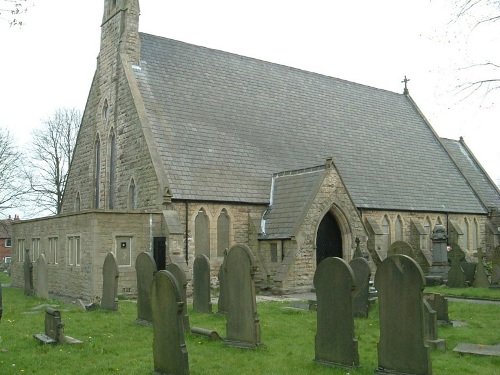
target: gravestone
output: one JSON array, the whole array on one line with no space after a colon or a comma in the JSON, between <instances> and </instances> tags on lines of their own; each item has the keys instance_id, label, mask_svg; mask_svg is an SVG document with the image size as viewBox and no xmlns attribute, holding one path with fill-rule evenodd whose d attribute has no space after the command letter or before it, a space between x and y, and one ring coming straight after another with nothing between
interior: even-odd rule
<instances>
[{"instance_id":1,"label":"gravestone","mask_svg":"<svg viewBox=\"0 0 500 375\"><path fill-rule=\"evenodd\" d=\"M226 266L227 252L227 248L224 252L224 257L223 262L220 267L218 275L219 285L218 311L218 314L224 315L227 310L227 283Z\"/></svg>"},{"instance_id":2,"label":"gravestone","mask_svg":"<svg viewBox=\"0 0 500 375\"><path fill-rule=\"evenodd\" d=\"M353 258L362 258L363 256L363 254L360 248L360 240L357 236L355 240L356 245L355 250L353 256Z\"/></svg>"},{"instance_id":3,"label":"gravestone","mask_svg":"<svg viewBox=\"0 0 500 375\"><path fill-rule=\"evenodd\" d=\"M435 293L424 293L424 298L430 305L433 310L436 311L436 316L437 320L443 323L449 324L450 322L448 310L448 299L441 294Z\"/></svg>"},{"instance_id":4,"label":"gravestone","mask_svg":"<svg viewBox=\"0 0 500 375\"><path fill-rule=\"evenodd\" d=\"M55 309L51 307L46 307L45 322L45 334L35 334L34 337L44 344L80 344L83 342L81 341L65 335L64 330L64 324L62 320L60 311Z\"/></svg>"},{"instance_id":5,"label":"gravestone","mask_svg":"<svg viewBox=\"0 0 500 375\"><path fill-rule=\"evenodd\" d=\"M34 289L33 284L33 266L31 260L29 249L25 249L24 273L24 294L28 296L32 296L33 294Z\"/></svg>"},{"instance_id":6,"label":"gravestone","mask_svg":"<svg viewBox=\"0 0 500 375\"><path fill-rule=\"evenodd\" d=\"M351 260L349 264L354 274L356 287L354 292L353 301L353 313L354 317L360 317L367 318L370 304L370 299L369 286L371 271L368 261L366 259L357 257Z\"/></svg>"},{"instance_id":7,"label":"gravestone","mask_svg":"<svg viewBox=\"0 0 500 375\"><path fill-rule=\"evenodd\" d=\"M405 255L409 257L414 258L414 251L411 245L408 243L404 241L394 241L390 246L387 254L388 256L395 255Z\"/></svg>"},{"instance_id":8,"label":"gravestone","mask_svg":"<svg viewBox=\"0 0 500 375\"><path fill-rule=\"evenodd\" d=\"M432 374L432 369L429 348L426 342L424 331L424 320L423 297L422 293L425 283L423 272L414 259L404 255L395 255L387 258L378 267L375 277L375 286L378 292L380 324L380 339L378 345L378 367L375 374L392 374L396 373L428 375Z\"/></svg>"},{"instance_id":9,"label":"gravestone","mask_svg":"<svg viewBox=\"0 0 500 375\"><path fill-rule=\"evenodd\" d=\"M207 256L203 254L199 254L195 259L193 267L193 310L202 313L212 313L210 280L210 262Z\"/></svg>"},{"instance_id":10,"label":"gravestone","mask_svg":"<svg viewBox=\"0 0 500 375\"><path fill-rule=\"evenodd\" d=\"M484 254L480 249L478 252L478 262L477 264L475 277L473 286L476 288L488 288L490 285L484 263Z\"/></svg>"},{"instance_id":11,"label":"gravestone","mask_svg":"<svg viewBox=\"0 0 500 375\"><path fill-rule=\"evenodd\" d=\"M147 322L152 322L151 292L153 278L157 271L156 262L150 254L146 252L142 252L137 256L135 264L137 283L137 323Z\"/></svg>"},{"instance_id":12,"label":"gravestone","mask_svg":"<svg viewBox=\"0 0 500 375\"><path fill-rule=\"evenodd\" d=\"M107 310L118 311L118 283L119 271L116 259L113 253L109 252L106 257L104 262L103 269L103 291L101 301L101 308Z\"/></svg>"},{"instance_id":13,"label":"gravestone","mask_svg":"<svg viewBox=\"0 0 500 375\"><path fill-rule=\"evenodd\" d=\"M231 247L226 258L227 296L226 331L226 339L225 343L230 346L245 348L254 348L261 345L260 326L259 318L257 312L254 277L257 270L256 262L250 248L246 245L239 244Z\"/></svg>"},{"instance_id":14,"label":"gravestone","mask_svg":"<svg viewBox=\"0 0 500 375\"><path fill-rule=\"evenodd\" d=\"M177 264L173 263L167 263L166 270L170 272L174 276L178 283L180 290L181 295L181 299L183 303L183 314L182 312L184 329L185 333L190 331L190 326L188 313L187 308L187 278L185 272Z\"/></svg>"},{"instance_id":15,"label":"gravestone","mask_svg":"<svg viewBox=\"0 0 500 375\"><path fill-rule=\"evenodd\" d=\"M425 324L425 334L428 346L433 350L446 351L446 340L438 338L438 331L437 314L435 310L433 310L431 306L425 298L423 301L424 308Z\"/></svg>"},{"instance_id":16,"label":"gravestone","mask_svg":"<svg viewBox=\"0 0 500 375\"><path fill-rule=\"evenodd\" d=\"M493 252L492 263L491 285L493 287L500 287L500 246L497 246Z\"/></svg>"},{"instance_id":17,"label":"gravestone","mask_svg":"<svg viewBox=\"0 0 500 375\"><path fill-rule=\"evenodd\" d=\"M174 374L185 375L189 374L189 365L187 348L185 343L183 325L183 303L180 288L174 275L166 270L162 270L157 272L153 280L151 298L152 296L153 337L154 374Z\"/></svg>"},{"instance_id":18,"label":"gravestone","mask_svg":"<svg viewBox=\"0 0 500 375\"><path fill-rule=\"evenodd\" d=\"M442 224L436 224L432 233L431 238L433 250L432 255L432 266L430 271L426 278L426 285L438 285L443 284L444 280L447 280L448 276L449 266L448 260L447 241L448 237Z\"/></svg>"},{"instance_id":19,"label":"gravestone","mask_svg":"<svg viewBox=\"0 0 500 375\"><path fill-rule=\"evenodd\" d=\"M316 270L314 277L314 283L317 299L317 332L315 338L315 361L328 366L353 367L359 367L358 344L354 334L353 297L355 286L355 276L352 269L343 259L335 257L328 257L321 261Z\"/></svg>"},{"instance_id":20,"label":"gravestone","mask_svg":"<svg viewBox=\"0 0 500 375\"><path fill-rule=\"evenodd\" d=\"M461 262L461 267L464 272L466 286L472 286L474 282L477 264L474 262Z\"/></svg>"},{"instance_id":21,"label":"gravestone","mask_svg":"<svg viewBox=\"0 0 500 375\"><path fill-rule=\"evenodd\" d=\"M450 268L448 274L447 286L453 288L461 288L465 287L465 283L466 281L464 272L462 268L461 263L465 258L465 254L462 250L459 245L455 244L451 244L451 249L448 253L448 256L451 262Z\"/></svg>"},{"instance_id":22,"label":"gravestone","mask_svg":"<svg viewBox=\"0 0 500 375\"><path fill-rule=\"evenodd\" d=\"M46 260L44 254L40 254L37 260L37 279L38 283L37 284L36 297L43 299L48 299L49 297L48 287L47 272L47 265Z\"/></svg>"}]
</instances>

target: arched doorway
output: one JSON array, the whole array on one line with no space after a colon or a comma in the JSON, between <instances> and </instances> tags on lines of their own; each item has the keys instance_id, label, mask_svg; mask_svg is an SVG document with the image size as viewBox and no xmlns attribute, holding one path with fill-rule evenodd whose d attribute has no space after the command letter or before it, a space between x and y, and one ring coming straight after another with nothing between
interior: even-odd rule
<instances>
[{"instance_id":1,"label":"arched doorway","mask_svg":"<svg viewBox=\"0 0 500 375\"><path fill-rule=\"evenodd\" d=\"M342 258L342 237L340 228L334 216L330 211L323 218L318 228L316 240L316 263L317 265L324 259L328 257L338 257Z\"/></svg>"}]
</instances>

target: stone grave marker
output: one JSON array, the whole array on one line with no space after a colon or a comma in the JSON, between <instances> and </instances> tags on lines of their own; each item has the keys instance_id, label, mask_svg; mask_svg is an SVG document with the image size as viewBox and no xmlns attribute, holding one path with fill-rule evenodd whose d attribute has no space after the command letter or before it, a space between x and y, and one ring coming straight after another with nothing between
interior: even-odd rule
<instances>
[{"instance_id":1,"label":"stone grave marker","mask_svg":"<svg viewBox=\"0 0 500 375\"><path fill-rule=\"evenodd\" d=\"M424 300L426 300L434 311L436 311L436 318L440 323L449 324L450 322L448 310L448 299L441 294L435 293L424 293Z\"/></svg>"},{"instance_id":2,"label":"stone grave marker","mask_svg":"<svg viewBox=\"0 0 500 375\"><path fill-rule=\"evenodd\" d=\"M328 257L321 261L316 270L314 277L314 286L316 290L317 302L317 332L315 338L315 361L328 366L353 367L359 366L358 344L354 334L353 297L355 286L355 276L352 269L343 259L335 257ZM363 260L363 258L354 258Z\"/></svg>"},{"instance_id":3,"label":"stone grave marker","mask_svg":"<svg viewBox=\"0 0 500 375\"><path fill-rule=\"evenodd\" d=\"M107 310L118 311L118 283L119 271L116 259L113 253L109 252L106 257L104 262L103 269L103 291L101 301L101 308Z\"/></svg>"},{"instance_id":4,"label":"stone grave marker","mask_svg":"<svg viewBox=\"0 0 500 375\"><path fill-rule=\"evenodd\" d=\"M476 269L476 273L473 286L476 288L487 288L491 285L488 279L488 275L485 268L484 261L484 253L480 250L479 249L478 256L478 261Z\"/></svg>"},{"instance_id":5,"label":"stone grave marker","mask_svg":"<svg viewBox=\"0 0 500 375\"><path fill-rule=\"evenodd\" d=\"M137 283L137 323L152 323L151 291L153 279L157 271L156 263L150 253L142 252L137 256L135 264Z\"/></svg>"},{"instance_id":6,"label":"stone grave marker","mask_svg":"<svg viewBox=\"0 0 500 375\"><path fill-rule=\"evenodd\" d=\"M451 244L451 249L448 253L448 256L451 262L450 268L448 274L447 286L453 288L461 288L465 287L465 283L466 281L464 272L462 268L461 263L465 258L465 254L462 250L459 245L455 244Z\"/></svg>"},{"instance_id":7,"label":"stone grave marker","mask_svg":"<svg viewBox=\"0 0 500 375\"><path fill-rule=\"evenodd\" d=\"M500 356L500 344L494 345L488 345L469 343L460 343L452 350L461 354L472 354L486 356Z\"/></svg>"},{"instance_id":8,"label":"stone grave marker","mask_svg":"<svg viewBox=\"0 0 500 375\"><path fill-rule=\"evenodd\" d=\"M33 294L34 289L33 282L33 266L31 260L29 249L26 248L25 251L24 272L24 294L28 296L32 296Z\"/></svg>"},{"instance_id":9,"label":"stone grave marker","mask_svg":"<svg viewBox=\"0 0 500 375\"><path fill-rule=\"evenodd\" d=\"M370 304L370 299L369 286L371 271L368 261L366 259L358 257L351 260L349 264L354 274L356 287L354 292L353 301L353 313L354 317L360 317L367 318Z\"/></svg>"},{"instance_id":10,"label":"stone grave marker","mask_svg":"<svg viewBox=\"0 0 500 375\"><path fill-rule=\"evenodd\" d=\"M438 339L438 330L437 313L432 308L428 301L424 298L423 302L424 306L425 326L425 334L428 346L433 350L446 351L446 339Z\"/></svg>"},{"instance_id":11,"label":"stone grave marker","mask_svg":"<svg viewBox=\"0 0 500 375\"><path fill-rule=\"evenodd\" d=\"M477 264L478 263L472 262L467 262L463 261L465 262L461 262L461 267L464 273L465 278L465 282L467 286L472 286L474 283Z\"/></svg>"},{"instance_id":12,"label":"stone grave marker","mask_svg":"<svg viewBox=\"0 0 500 375\"><path fill-rule=\"evenodd\" d=\"M46 260L44 254L40 254L37 260L37 281L36 297L43 299L48 299L49 297L48 285L47 274L47 265Z\"/></svg>"},{"instance_id":13,"label":"stone grave marker","mask_svg":"<svg viewBox=\"0 0 500 375\"><path fill-rule=\"evenodd\" d=\"M183 303L180 288L174 275L168 271L164 270L157 272L153 280L151 298L152 296L153 337L154 374L174 374L185 375L189 374L189 368L188 353L184 337L183 320L182 316L183 312Z\"/></svg>"},{"instance_id":14,"label":"stone grave marker","mask_svg":"<svg viewBox=\"0 0 500 375\"><path fill-rule=\"evenodd\" d=\"M375 374L391 374L396 373L428 375L432 374L432 368L429 348L426 342L424 331L424 320L423 297L422 292L425 284L425 280L422 270L415 260L405 255L395 255L387 258L379 265L375 277L375 286L378 292L380 324L380 339L378 345L378 367Z\"/></svg>"},{"instance_id":15,"label":"stone grave marker","mask_svg":"<svg viewBox=\"0 0 500 375\"><path fill-rule=\"evenodd\" d=\"M394 241L390 246L387 254L388 256L395 255L405 255L409 257L414 259L415 255L412 246L408 243L404 241Z\"/></svg>"},{"instance_id":16,"label":"stone grave marker","mask_svg":"<svg viewBox=\"0 0 500 375\"><path fill-rule=\"evenodd\" d=\"M34 337L42 343L45 344L81 344L82 341L73 338L64 334L64 324L62 320L60 311L55 309L51 307L46 307L45 322L45 334L35 334Z\"/></svg>"},{"instance_id":17,"label":"stone grave marker","mask_svg":"<svg viewBox=\"0 0 500 375\"><path fill-rule=\"evenodd\" d=\"M500 287L500 246L497 246L493 252L492 263L491 285L493 287Z\"/></svg>"},{"instance_id":18,"label":"stone grave marker","mask_svg":"<svg viewBox=\"0 0 500 375\"><path fill-rule=\"evenodd\" d=\"M227 252L227 248L224 252L224 257L223 262L220 267L218 275L219 285L218 311L218 314L224 315L227 310L227 283L226 266Z\"/></svg>"},{"instance_id":19,"label":"stone grave marker","mask_svg":"<svg viewBox=\"0 0 500 375\"><path fill-rule=\"evenodd\" d=\"M226 324L226 339L225 343L230 346L245 348L254 348L261 345L260 324L257 310L254 279L257 268L254 257L248 245L238 244L231 247L228 253L226 261L227 283L227 301Z\"/></svg>"},{"instance_id":20,"label":"stone grave marker","mask_svg":"<svg viewBox=\"0 0 500 375\"><path fill-rule=\"evenodd\" d=\"M448 260L447 243L448 237L442 224L436 224L436 225L431 236L433 252L432 253L432 266L430 271L426 278L427 285L438 285L443 284L444 280L446 280L448 276L449 265Z\"/></svg>"},{"instance_id":21,"label":"stone grave marker","mask_svg":"<svg viewBox=\"0 0 500 375\"><path fill-rule=\"evenodd\" d=\"M193 310L202 313L212 313L210 278L210 262L207 256L203 254L199 254L195 259L193 267Z\"/></svg>"},{"instance_id":22,"label":"stone grave marker","mask_svg":"<svg viewBox=\"0 0 500 375\"><path fill-rule=\"evenodd\" d=\"M190 325L188 313L187 308L187 278L185 272L177 264L173 263L167 263L166 270L173 274L177 281L180 289L181 297L183 304L183 314L182 312L184 331L186 332L190 332Z\"/></svg>"}]
</instances>

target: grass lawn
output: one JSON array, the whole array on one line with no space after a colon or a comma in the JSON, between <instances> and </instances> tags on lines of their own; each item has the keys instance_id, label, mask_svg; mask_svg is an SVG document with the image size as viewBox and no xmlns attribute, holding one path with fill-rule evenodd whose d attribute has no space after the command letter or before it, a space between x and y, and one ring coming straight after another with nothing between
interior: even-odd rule
<instances>
[{"instance_id":1,"label":"grass lawn","mask_svg":"<svg viewBox=\"0 0 500 375\"><path fill-rule=\"evenodd\" d=\"M25 297L22 290L11 288L3 288L3 315L0 325L0 374L147 374L153 370L152 340L152 328L135 324L136 305L133 301L121 300L118 312L94 311L86 312L74 304L66 304L55 300L43 301L33 297ZM316 313L308 311L287 311L280 308L290 305L284 302L263 302L258 304L263 346L253 351L234 348L190 334L186 336L190 367L190 374L309 374L372 374L377 366L377 346L379 331L377 306L372 307L369 319L359 319L355 321L361 368L348 370L325 367L314 362L314 338L316 330ZM499 374L500 357L484 357L456 354L452 350L460 341L489 345L500 344L500 332L498 325L499 305L482 305L465 302L449 302L449 315L454 320L466 321L469 325L461 327L439 327L439 337L448 340L446 353L432 352L432 358L434 374ZM43 346L32 336L44 331L44 309L32 309L45 303L58 304L65 324L65 334L84 341L83 345ZM225 336L225 317L194 313L189 309L191 326L213 329Z\"/></svg>"}]
</instances>

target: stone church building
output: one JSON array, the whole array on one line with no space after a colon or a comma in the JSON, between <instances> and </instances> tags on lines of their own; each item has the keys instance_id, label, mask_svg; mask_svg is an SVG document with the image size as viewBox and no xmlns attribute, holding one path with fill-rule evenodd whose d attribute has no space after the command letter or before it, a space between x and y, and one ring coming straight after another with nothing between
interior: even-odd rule
<instances>
[{"instance_id":1,"label":"stone church building","mask_svg":"<svg viewBox=\"0 0 500 375\"><path fill-rule=\"evenodd\" d=\"M180 264L190 276L195 255L204 254L210 258L214 277L223 259L224 250L237 243L249 244L258 262L257 278L261 286L280 291L310 289L317 264L325 257L336 256L351 260L357 241L374 268L386 257L390 243L401 239L409 243L424 263L431 258L430 233L438 222L446 228L451 242L457 243L472 256L479 248L490 253L499 243L499 226L491 221L500 206L500 192L462 140L440 139L406 90L400 94L310 72L139 32L139 0L104 0L100 50L73 157L60 215L13 223L13 285L23 286L23 262L28 255L33 260L43 253L48 261L49 292L88 299L102 294L102 266L107 253L114 252L119 266L119 294L136 294L135 259L141 251L151 252L161 269L168 260Z\"/></svg>"}]
</instances>

